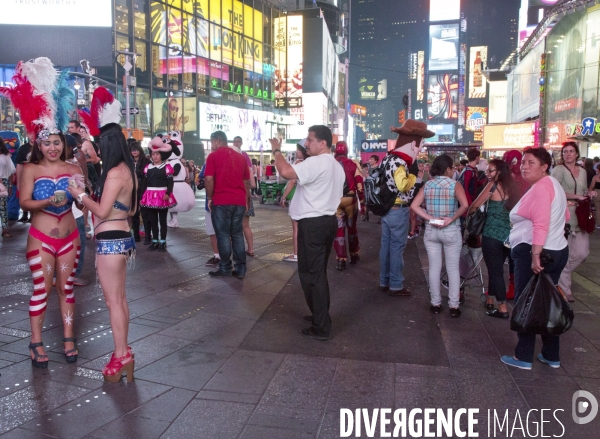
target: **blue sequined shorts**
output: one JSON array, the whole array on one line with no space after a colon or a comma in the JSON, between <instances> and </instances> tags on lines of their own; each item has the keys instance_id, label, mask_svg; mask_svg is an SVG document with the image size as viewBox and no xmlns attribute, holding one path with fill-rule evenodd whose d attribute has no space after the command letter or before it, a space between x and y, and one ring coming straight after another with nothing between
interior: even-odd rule
<instances>
[{"instance_id":1,"label":"blue sequined shorts","mask_svg":"<svg viewBox=\"0 0 600 439\"><path fill-rule=\"evenodd\" d=\"M99 255L116 255L120 254L130 256L135 250L135 242L133 237L129 232L115 231L105 232L99 233L96 237L96 253Z\"/></svg>"}]
</instances>

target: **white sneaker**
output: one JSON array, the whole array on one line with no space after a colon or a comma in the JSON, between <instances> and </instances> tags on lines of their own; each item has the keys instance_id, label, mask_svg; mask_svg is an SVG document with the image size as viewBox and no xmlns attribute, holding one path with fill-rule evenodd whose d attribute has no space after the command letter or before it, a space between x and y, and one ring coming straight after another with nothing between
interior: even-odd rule
<instances>
[{"instance_id":1,"label":"white sneaker","mask_svg":"<svg viewBox=\"0 0 600 439\"><path fill-rule=\"evenodd\" d=\"M600 229L600 225L598 225L594 228L599 229Z\"/></svg>"},{"instance_id":2,"label":"white sneaker","mask_svg":"<svg viewBox=\"0 0 600 439\"><path fill-rule=\"evenodd\" d=\"M167 222L167 226L170 228L177 228L179 227L178 222L177 220L171 220Z\"/></svg>"},{"instance_id":3,"label":"white sneaker","mask_svg":"<svg viewBox=\"0 0 600 439\"><path fill-rule=\"evenodd\" d=\"M293 254L289 254L291 255L285 256L282 260L282 261L293 262L297 262L298 260L297 255Z\"/></svg>"}]
</instances>

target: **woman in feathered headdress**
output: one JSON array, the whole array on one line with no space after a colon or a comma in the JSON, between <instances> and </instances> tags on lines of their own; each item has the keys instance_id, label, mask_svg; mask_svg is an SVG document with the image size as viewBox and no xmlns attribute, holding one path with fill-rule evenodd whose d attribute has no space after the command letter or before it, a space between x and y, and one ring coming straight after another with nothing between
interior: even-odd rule
<instances>
[{"instance_id":1,"label":"woman in feathered headdress","mask_svg":"<svg viewBox=\"0 0 600 439\"><path fill-rule=\"evenodd\" d=\"M42 340L42 329L46 311L47 297L51 290L55 278L63 324L63 340L66 362L71 363L76 362L78 353L74 333L75 300L73 290L73 283L80 252L80 241L77 226L71 208L74 198L66 192L71 180L75 184L83 179L77 177L81 172L79 167L65 162L65 139L62 130L66 129L67 111L74 106L74 96L67 85L65 75L60 76L48 58L38 58L32 61L19 63L13 78L15 85L11 87L1 87L0 92L8 97L19 112L28 134L36 139L32 147L30 165L23 168L20 187L20 203L23 210L32 213L26 253L34 284L33 294L29 304L29 312L32 335L30 346L32 365L38 368L47 368L48 360Z\"/></svg>"},{"instance_id":2,"label":"woman in feathered headdress","mask_svg":"<svg viewBox=\"0 0 600 439\"><path fill-rule=\"evenodd\" d=\"M133 353L127 343L129 318L129 310L126 297L125 285L128 260L132 261L135 256L135 242L130 232L129 219L136 211L137 180L129 148L119 124L121 105L107 88L99 87L94 92L90 112L78 111L92 136L99 136L99 146L103 164L98 189L99 202L94 201L79 187L70 187L69 192L76 197L94 214L96 239L97 268L98 276L108 308L115 347L109 363L101 370L106 382L119 382L123 372L127 372L127 381L133 380L134 362Z\"/></svg>"}]
</instances>

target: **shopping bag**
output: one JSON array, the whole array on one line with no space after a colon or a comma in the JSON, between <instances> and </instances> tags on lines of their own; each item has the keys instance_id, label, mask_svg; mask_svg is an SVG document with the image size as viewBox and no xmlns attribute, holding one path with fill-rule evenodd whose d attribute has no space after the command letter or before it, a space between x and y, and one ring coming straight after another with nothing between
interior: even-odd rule
<instances>
[{"instance_id":1,"label":"shopping bag","mask_svg":"<svg viewBox=\"0 0 600 439\"><path fill-rule=\"evenodd\" d=\"M543 272L532 277L517 301L513 310L510 326L513 331L535 334L559 335L571 329L574 317L573 311L563 296L558 290L548 275Z\"/></svg>"}]
</instances>

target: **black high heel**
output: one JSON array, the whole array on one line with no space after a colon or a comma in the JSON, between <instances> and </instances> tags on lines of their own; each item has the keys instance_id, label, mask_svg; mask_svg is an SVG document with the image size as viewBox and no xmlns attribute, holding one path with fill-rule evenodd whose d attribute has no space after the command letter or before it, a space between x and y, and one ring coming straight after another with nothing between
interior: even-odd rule
<instances>
[{"instance_id":1,"label":"black high heel","mask_svg":"<svg viewBox=\"0 0 600 439\"><path fill-rule=\"evenodd\" d=\"M77 338L75 337L66 337L61 340L63 344L67 342L73 342L75 346L75 348L64 352L65 358L67 363L75 363L77 360L78 355L78 351L76 347ZM74 352L77 354L73 355L67 355Z\"/></svg>"},{"instance_id":2,"label":"black high heel","mask_svg":"<svg viewBox=\"0 0 600 439\"><path fill-rule=\"evenodd\" d=\"M46 369L48 366L49 359L47 355L43 355L38 352L37 347L43 347L43 342L39 342L37 343L30 343L28 347L30 351L34 353L34 358L31 359L32 363L34 367L42 369ZM40 358L46 358L48 361L39 361Z\"/></svg>"}]
</instances>

